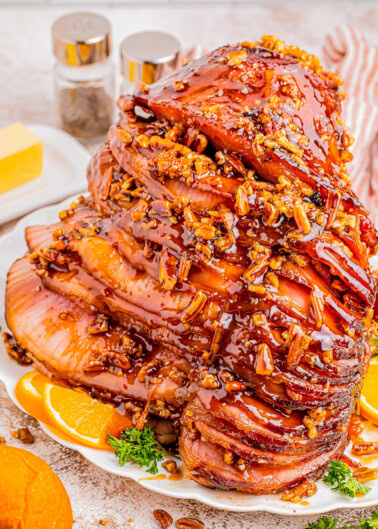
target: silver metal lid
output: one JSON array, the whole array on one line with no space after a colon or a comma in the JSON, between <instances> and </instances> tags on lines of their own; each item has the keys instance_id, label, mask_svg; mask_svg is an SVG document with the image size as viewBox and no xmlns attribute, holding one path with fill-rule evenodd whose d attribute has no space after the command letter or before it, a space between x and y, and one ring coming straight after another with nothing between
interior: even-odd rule
<instances>
[{"instance_id":1,"label":"silver metal lid","mask_svg":"<svg viewBox=\"0 0 378 529\"><path fill-rule=\"evenodd\" d=\"M144 31L132 35L124 39L120 45L121 65L121 74L128 80L133 83L141 81L147 84L151 84L160 78L164 67L169 66L175 68L180 48L180 43L174 36L160 31Z\"/></svg>"},{"instance_id":2,"label":"silver metal lid","mask_svg":"<svg viewBox=\"0 0 378 529\"><path fill-rule=\"evenodd\" d=\"M52 26L52 33L53 51L56 58L60 61L71 66L79 66L93 64L104 60L111 54L111 26L108 20L104 17L95 13L85 12L73 12L57 19Z\"/></svg>"}]
</instances>

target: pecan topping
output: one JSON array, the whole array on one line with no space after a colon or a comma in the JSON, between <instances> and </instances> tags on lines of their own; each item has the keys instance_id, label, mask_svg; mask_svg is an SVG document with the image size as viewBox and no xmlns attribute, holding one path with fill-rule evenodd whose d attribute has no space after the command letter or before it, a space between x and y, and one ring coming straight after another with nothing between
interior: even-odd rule
<instances>
[{"instance_id":1,"label":"pecan topping","mask_svg":"<svg viewBox=\"0 0 378 529\"><path fill-rule=\"evenodd\" d=\"M131 143L132 141L132 135L127 131L123 129L117 128L116 131L115 136L118 140L127 145Z\"/></svg>"},{"instance_id":2,"label":"pecan topping","mask_svg":"<svg viewBox=\"0 0 378 529\"><path fill-rule=\"evenodd\" d=\"M254 283L254 281L262 275L267 269L269 265L269 258L267 255L263 255L258 257L254 263L245 271L243 275L245 279L247 279L250 283Z\"/></svg>"},{"instance_id":3,"label":"pecan topping","mask_svg":"<svg viewBox=\"0 0 378 529\"><path fill-rule=\"evenodd\" d=\"M227 392L232 393L232 392L245 391L246 389L246 385L244 382L236 381L232 381L227 383L226 382L225 388Z\"/></svg>"},{"instance_id":4,"label":"pecan topping","mask_svg":"<svg viewBox=\"0 0 378 529\"><path fill-rule=\"evenodd\" d=\"M324 302L321 296L322 295L318 295L314 292L310 297L309 302L310 300L310 305L314 315L315 320L315 324L318 329L322 328L323 318L324 306Z\"/></svg>"},{"instance_id":5,"label":"pecan topping","mask_svg":"<svg viewBox=\"0 0 378 529\"><path fill-rule=\"evenodd\" d=\"M18 363L22 365L28 365L32 363L32 358L30 358L27 351L19 346L14 336L8 333L4 332L2 335L6 350L9 356L11 356Z\"/></svg>"},{"instance_id":6,"label":"pecan topping","mask_svg":"<svg viewBox=\"0 0 378 529\"><path fill-rule=\"evenodd\" d=\"M369 481L376 480L378 472L376 468L360 467L353 471L353 477L359 481L359 482L364 483Z\"/></svg>"},{"instance_id":7,"label":"pecan topping","mask_svg":"<svg viewBox=\"0 0 378 529\"><path fill-rule=\"evenodd\" d=\"M317 487L314 481L309 479L307 479L295 487L289 490L285 490L281 498L284 501L290 501L294 503L299 503L303 498L305 496L309 497L313 495L317 492Z\"/></svg>"},{"instance_id":8,"label":"pecan topping","mask_svg":"<svg viewBox=\"0 0 378 529\"><path fill-rule=\"evenodd\" d=\"M181 518L177 520L175 524L177 529L204 529L205 525L203 522L197 519L191 518Z\"/></svg>"},{"instance_id":9,"label":"pecan topping","mask_svg":"<svg viewBox=\"0 0 378 529\"><path fill-rule=\"evenodd\" d=\"M290 343L288 356L287 361L288 366L295 366L299 364L301 360L304 353L304 350L308 348L309 343L309 339L304 333L301 327L297 324L293 324L290 328L289 333L289 343Z\"/></svg>"},{"instance_id":10,"label":"pecan topping","mask_svg":"<svg viewBox=\"0 0 378 529\"><path fill-rule=\"evenodd\" d=\"M307 215L303 202L299 199L297 199L294 204L294 218L297 225L299 229L302 234L306 235L311 232L311 224Z\"/></svg>"},{"instance_id":11,"label":"pecan topping","mask_svg":"<svg viewBox=\"0 0 378 529\"><path fill-rule=\"evenodd\" d=\"M181 281L182 281L188 278L192 263L191 262L188 258L184 257L183 256L180 260L180 261L177 274L177 278Z\"/></svg>"},{"instance_id":12,"label":"pecan topping","mask_svg":"<svg viewBox=\"0 0 378 529\"><path fill-rule=\"evenodd\" d=\"M107 332L109 329L109 323L108 318L107 316L102 314L98 314L95 320L88 328L89 335L90 334L98 334Z\"/></svg>"},{"instance_id":13,"label":"pecan topping","mask_svg":"<svg viewBox=\"0 0 378 529\"><path fill-rule=\"evenodd\" d=\"M359 456L363 455L367 455L378 454L378 443L376 442L359 441L352 444L352 453Z\"/></svg>"},{"instance_id":14,"label":"pecan topping","mask_svg":"<svg viewBox=\"0 0 378 529\"><path fill-rule=\"evenodd\" d=\"M170 473L172 474L177 472L177 463L173 460L170 460L163 462L162 466Z\"/></svg>"},{"instance_id":15,"label":"pecan topping","mask_svg":"<svg viewBox=\"0 0 378 529\"><path fill-rule=\"evenodd\" d=\"M165 511L161 509L153 510L153 514L155 518L159 523L160 521L161 529L166 529L172 525L173 521L172 517Z\"/></svg>"},{"instance_id":16,"label":"pecan topping","mask_svg":"<svg viewBox=\"0 0 378 529\"><path fill-rule=\"evenodd\" d=\"M187 323L195 319L198 315L203 309L207 301L207 295L201 291L197 291L193 299L189 305L185 310L181 318L182 323Z\"/></svg>"},{"instance_id":17,"label":"pecan topping","mask_svg":"<svg viewBox=\"0 0 378 529\"><path fill-rule=\"evenodd\" d=\"M316 426L322 422L323 422L326 416L326 411L321 408L317 408L317 409L309 411L307 415L303 419L303 424L307 427L308 431L308 437L313 438L317 436Z\"/></svg>"},{"instance_id":18,"label":"pecan topping","mask_svg":"<svg viewBox=\"0 0 378 529\"><path fill-rule=\"evenodd\" d=\"M268 345L264 343L260 343L257 349L256 366L255 370L256 374L268 376L271 375L274 369L273 359L271 351Z\"/></svg>"},{"instance_id":19,"label":"pecan topping","mask_svg":"<svg viewBox=\"0 0 378 529\"><path fill-rule=\"evenodd\" d=\"M166 290L172 290L177 282L177 278L176 274L178 262L178 259L173 255L169 253L167 249L163 249L160 254L159 269L159 280L162 286Z\"/></svg>"},{"instance_id":20,"label":"pecan topping","mask_svg":"<svg viewBox=\"0 0 378 529\"><path fill-rule=\"evenodd\" d=\"M244 216L248 214L250 209L248 200L248 196L244 186L239 186L236 193L236 211L240 216Z\"/></svg>"}]
</instances>

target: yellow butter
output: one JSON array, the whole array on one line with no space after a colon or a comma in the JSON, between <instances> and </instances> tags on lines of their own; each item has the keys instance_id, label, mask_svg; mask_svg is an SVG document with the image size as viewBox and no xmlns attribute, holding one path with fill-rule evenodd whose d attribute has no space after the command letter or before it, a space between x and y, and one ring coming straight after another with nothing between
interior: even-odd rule
<instances>
[{"instance_id":1,"label":"yellow butter","mask_svg":"<svg viewBox=\"0 0 378 529\"><path fill-rule=\"evenodd\" d=\"M42 172L43 160L43 145L41 140L34 134L18 122L0 130L0 193L6 192L40 176Z\"/></svg>"}]
</instances>

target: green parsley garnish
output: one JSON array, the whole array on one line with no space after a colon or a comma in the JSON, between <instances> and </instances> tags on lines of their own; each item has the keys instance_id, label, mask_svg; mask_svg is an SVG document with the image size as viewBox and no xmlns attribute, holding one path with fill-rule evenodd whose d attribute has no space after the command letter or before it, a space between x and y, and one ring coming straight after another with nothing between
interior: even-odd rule
<instances>
[{"instance_id":1,"label":"green parsley garnish","mask_svg":"<svg viewBox=\"0 0 378 529\"><path fill-rule=\"evenodd\" d=\"M362 519L359 525L347 526L343 526L339 529L378 529L378 512L372 511L370 519ZM338 518L322 517L314 523L310 523L305 529L333 529L336 525L338 521Z\"/></svg>"},{"instance_id":2,"label":"green parsley garnish","mask_svg":"<svg viewBox=\"0 0 378 529\"><path fill-rule=\"evenodd\" d=\"M374 346L375 344L376 349L375 350L374 356L378 355L378 335L376 335L370 339L370 341Z\"/></svg>"},{"instance_id":3,"label":"green parsley garnish","mask_svg":"<svg viewBox=\"0 0 378 529\"><path fill-rule=\"evenodd\" d=\"M323 478L323 482L331 486L336 485L331 489L354 499L356 493L364 495L368 493L371 489L371 488L361 483L353 477L351 469L346 465L340 461L331 461L327 473Z\"/></svg>"},{"instance_id":4,"label":"green parsley garnish","mask_svg":"<svg viewBox=\"0 0 378 529\"><path fill-rule=\"evenodd\" d=\"M128 462L136 463L141 467L147 467L146 471L152 474L158 473L157 462L162 460L167 453L154 437L153 431L150 427L146 427L142 430L132 427L122 431L120 439L108 434L107 439L110 446L115 450L115 454L118 459L121 467Z\"/></svg>"},{"instance_id":5,"label":"green parsley garnish","mask_svg":"<svg viewBox=\"0 0 378 529\"><path fill-rule=\"evenodd\" d=\"M327 517L323 517L319 519L314 523L309 523L309 525L305 528L308 529L333 529L336 525L338 521L337 517L333 518Z\"/></svg>"}]
</instances>

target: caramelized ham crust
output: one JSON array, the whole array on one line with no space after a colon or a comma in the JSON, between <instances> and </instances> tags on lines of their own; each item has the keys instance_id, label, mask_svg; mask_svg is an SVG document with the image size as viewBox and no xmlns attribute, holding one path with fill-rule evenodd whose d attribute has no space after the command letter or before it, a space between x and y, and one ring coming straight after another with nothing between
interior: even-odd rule
<instances>
[{"instance_id":1,"label":"caramelized ham crust","mask_svg":"<svg viewBox=\"0 0 378 529\"><path fill-rule=\"evenodd\" d=\"M124 404L133 413L135 424L141 429L149 416L171 421L179 437L179 452L187 467L187 476L204 485L258 494L276 492L306 479L319 477L331 459L337 459L345 448L347 427L369 358L369 335L376 295L376 283L367 261L377 248L377 237L366 210L350 189L346 166L352 141L340 118L339 78L322 70L318 59L271 37L264 37L262 42L224 46L153 85L119 99L120 117L88 168L89 198L82 198L60 214L59 224L26 228L29 257L17 261L9 272L6 309L9 328L37 367L62 384L83 388L100 398Z\"/></svg>"}]
</instances>

